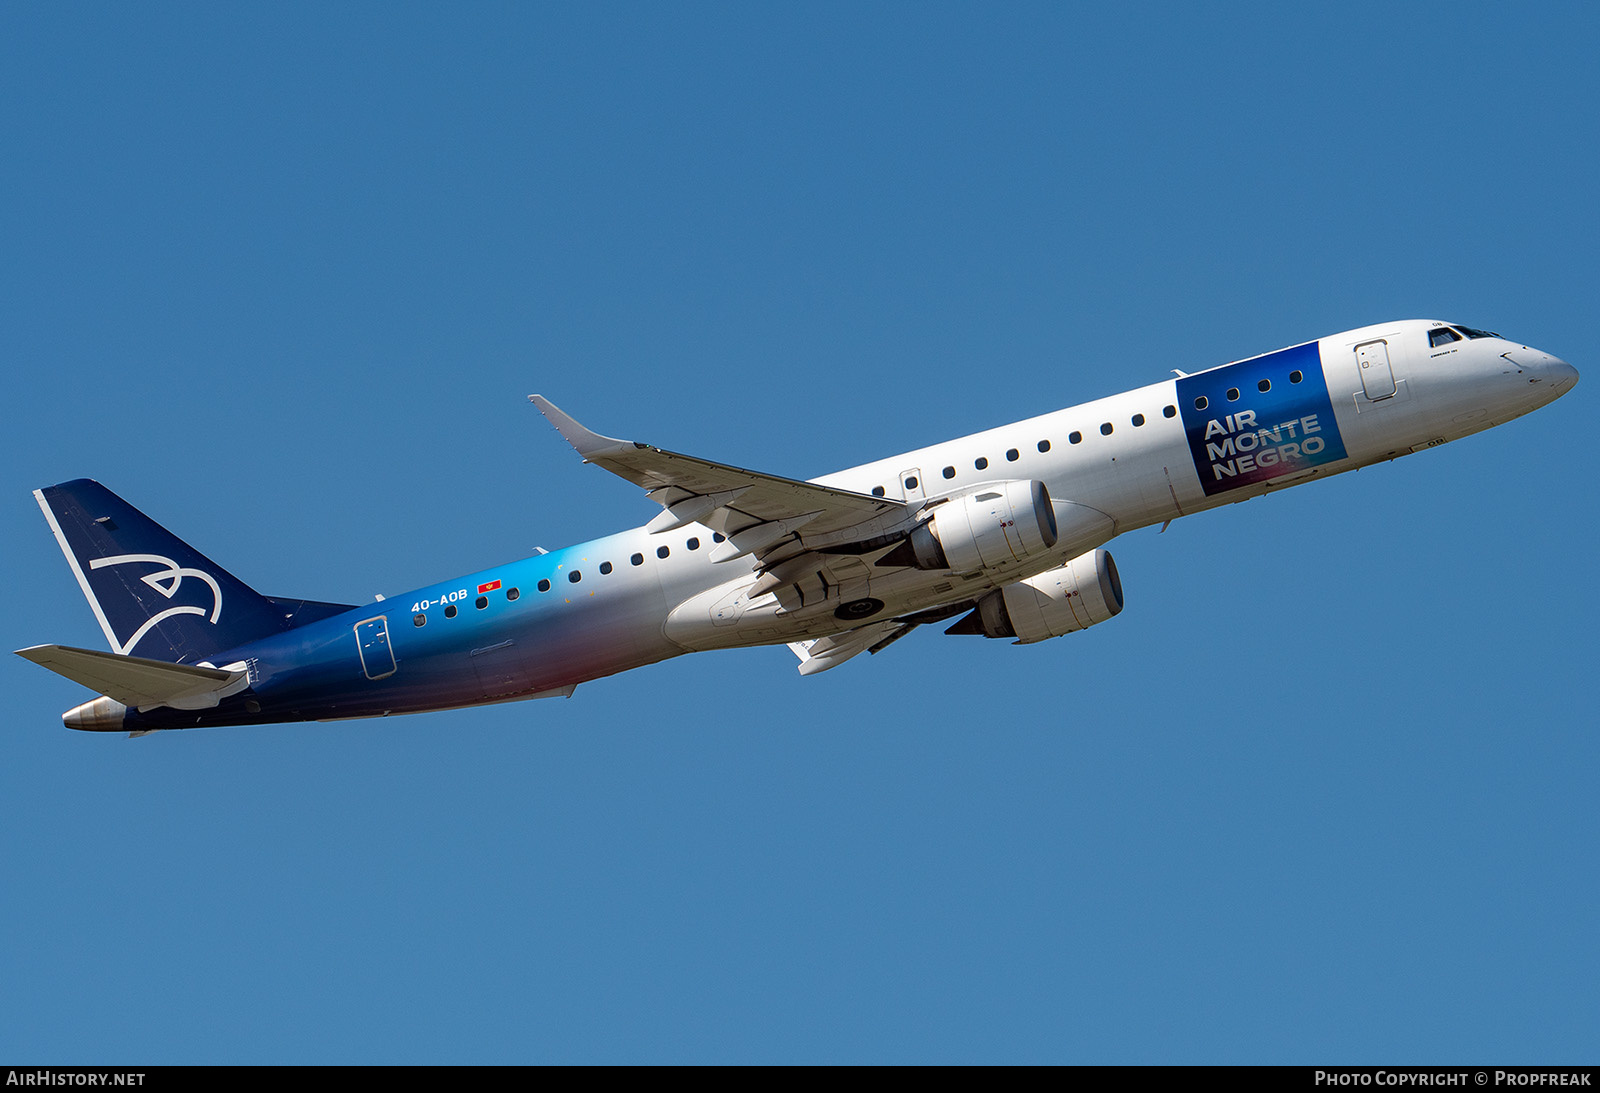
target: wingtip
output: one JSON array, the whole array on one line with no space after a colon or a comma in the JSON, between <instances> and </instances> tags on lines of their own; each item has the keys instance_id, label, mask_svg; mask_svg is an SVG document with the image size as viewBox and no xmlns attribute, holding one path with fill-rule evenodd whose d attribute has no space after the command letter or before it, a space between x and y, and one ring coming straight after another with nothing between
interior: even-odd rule
<instances>
[{"instance_id":1,"label":"wingtip","mask_svg":"<svg viewBox=\"0 0 1600 1093\"><path fill-rule=\"evenodd\" d=\"M531 394L527 397L578 453L585 456L620 446L628 446L628 442L596 433L582 425L540 394Z\"/></svg>"}]
</instances>

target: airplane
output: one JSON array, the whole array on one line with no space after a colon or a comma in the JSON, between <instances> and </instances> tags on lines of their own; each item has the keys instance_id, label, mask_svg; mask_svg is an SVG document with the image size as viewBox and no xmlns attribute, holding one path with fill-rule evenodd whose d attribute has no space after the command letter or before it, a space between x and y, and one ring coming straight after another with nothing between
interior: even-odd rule
<instances>
[{"instance_id":1,"label":"airplane","mask_svg":"<svg viewBox=\"0 0 1600 1093\"><path fill-rule=\"evenodd\" d=\"M1117 616L1125 603L1120 575L1105 545L1119 534L1420 451L1499 425L1551 402L1573 387L1579 373L1562 359L1483 330L1436 320L1408 320L1352 330L1107 397L806 481L783 478L594 433L538 394L529 398L581 457L645 490L662 511L642 527L511 562L362 606L262 596L98 483L80 478L33 493L112 650L108 652L50 644L17 653L100 694L62 715L67 728L146 735L157 730L386 716L572 694L583 683L693 651L787 644L804 676L826 671L864 652L877 654L915 628L955 620L944 633L1032 643L1086 629Z\"/></svg>"}]
</instances>

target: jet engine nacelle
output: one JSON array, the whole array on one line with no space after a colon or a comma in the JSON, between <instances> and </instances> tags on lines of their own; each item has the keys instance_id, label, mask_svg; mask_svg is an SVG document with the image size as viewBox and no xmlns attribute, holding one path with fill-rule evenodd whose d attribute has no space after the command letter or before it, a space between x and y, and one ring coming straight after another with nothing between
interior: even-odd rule
<instances>
[{"instance_id":1,"label":"jet engine nacelle","mask_svg":"<svg viewBox=\"0 0 1600 1093\"><path fill-rule=\"evenodd\" d=\"M1115 564L1109 552L1098 548L1046 572L989 593L979 601L975 611L946 632L951 633L978 633L991 638L1012 637L1024 645L1081 630L1115 616L1123 609L1123 593Z\"/></svg>"},{"instance_id":2,"label":"jet engine nacelle","mask_svg":"<svg viewBox=\"0 0 1600 1093\"><path fill-rule=\"evenodd\" d=\"M923 570L950 569L959 572L972 572L1010 564L1042 555L1055 546L1058 536L1056 517L1047 488L1039 481L1015 480L988 484L968 493L952 498L934 508L932 516L909 536L910 551L896 551L896 555L910 554L901 564L912 564Z\"/></svg>"}]
</instances>

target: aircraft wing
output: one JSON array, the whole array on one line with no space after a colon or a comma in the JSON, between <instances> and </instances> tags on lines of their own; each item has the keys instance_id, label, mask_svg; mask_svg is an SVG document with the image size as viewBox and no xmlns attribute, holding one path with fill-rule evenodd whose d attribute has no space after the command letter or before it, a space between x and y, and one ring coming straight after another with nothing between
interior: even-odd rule
<instances>
[{"instance_id":1,"label":"aircraft wing","mask_svg":"<svg viewBox=\"0 0 1600 1093\"><path fill-rule=\"evenodd\" d=\"M813 551L850 554L889 544L912 528L918 508L902 502L733 467L639 443L599 435L586 428L537 393L528 397L583 458L641 487L664 509L647 527L656 534L694 523L705 525L726 538L711 550L712 561L722 562L754 553L765 570Z\"/></svg>"}]
</instances>

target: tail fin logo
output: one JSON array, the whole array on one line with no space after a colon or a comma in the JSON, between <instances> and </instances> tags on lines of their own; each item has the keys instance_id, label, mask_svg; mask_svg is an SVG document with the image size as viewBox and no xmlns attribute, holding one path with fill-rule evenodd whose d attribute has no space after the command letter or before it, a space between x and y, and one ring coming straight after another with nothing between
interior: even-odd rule
<instances>
[{"instance_id":1,"label":"tail fin logo","mask_svg":"<svg viewBox=\"0 0 1600 1093\"><path fill-rule=\"evenodd\" d=\"M92 570L133 563L144 563L164 567L141 576L141 581L170 601L176 596L185 578L192 577L208 585L212 594L212 604L209 612L203 607L187 605L173 606L150 616L134 633L126 643L118 644L113 638L116 653L129 654L150 630L166 619L181 615L197 615L208 618L209 623L216 624L221 614L222 596L218 581L211 575L202 570L180 566L173 559L153 554L126 554L91 560L88 567Z\"/></svg>"}]
</instances>

